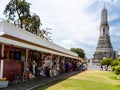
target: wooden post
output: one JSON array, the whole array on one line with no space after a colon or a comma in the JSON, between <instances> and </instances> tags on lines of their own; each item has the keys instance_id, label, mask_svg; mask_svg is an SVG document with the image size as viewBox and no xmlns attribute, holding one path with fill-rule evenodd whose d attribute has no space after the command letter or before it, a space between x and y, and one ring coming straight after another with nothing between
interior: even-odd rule
<instances>
[{"instance_id":1,"label":"wooden post","mask_svg":"<svg viewBox=\"0 0 120 90\"><path fill-rule=\"evenodd\" d=\"M60 62L60 56L58 54L58 59Z\"/></svg>"},{"instance_id":2,"label":"wooden post","mask_svg":"<svg viewBox=\"0 0 120 90\"><path fill-rule=\"evenodd\" d=\"M53 62L53 54L51 52L51 59Z\"/></svg>"},{"instance_id":3,"label":"wooden post","mask_svg":"<svg viewBox=\"0 0 120 90\"><path fill-rule=\"evenodd\" d=\"M24 65L25 63L24 68L24 72L29 71L27 70L28 64L28 60L27 62L28 58L28 54L29 50L27 48L26 51L26 55Z\"/></svg>"},{"instance_id":4,"label":"wooden post","mask_svg":"<svg viewBox=\"0 0 120 90\"><path fill-rule=\"evenodd\" d=\"M28 59L28 54L29 50L27 48L26 50L26 62Z\"/></svg>"},{"instance_id":5,"label":"wooden post","mask_svg":"<svg viewBox=\"0 0 120 90\"><path fill-rule=\"evenodd\" d=\"M41 54L41 58L43 61L44 56L42 51Z\"/></svg>"},{"instance_id":6,"label":"wooden post","mask_svg":"<svg viewBox=\"0 0 120 90\"><path fill-rule=\"evenodd\" d=\"M0 60L0 79L4 78L3 77L3 64L4 64L3 60Z\"/></svg>"},{"instance_id":7,"label":"wooden post","mask_svg":"<svg viewBox=\"0 0 120 90\"><path fill-rule=\"evenodd\" d=\"M0 79L3 78L3 64L4 64L3 60L0 60ZM1 56L3 59L4 55L4 44L2 42L1 52Z\"/></svg>"},{"instance_id":8,"label":"wooden post","mask_svg":"<svg viewBox=\"0 0 120 90\"><path fill-rule=\"evenodd\" d=\"M28 54L29 50L27 48L26 50L26 55L24 63L24 69L23 78L23 82L28 80L28 72L29 70L28 71L29 66L28 65L28 60L27 62L28 58Z\"/></svg>"}]
</instances>

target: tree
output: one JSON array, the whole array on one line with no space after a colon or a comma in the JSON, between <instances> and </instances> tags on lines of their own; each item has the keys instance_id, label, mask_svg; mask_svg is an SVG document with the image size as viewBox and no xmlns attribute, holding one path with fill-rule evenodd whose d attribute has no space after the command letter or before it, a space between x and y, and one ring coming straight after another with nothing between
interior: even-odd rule
<instances>
[{"instance_id":1,"label":"tree","mask_svg":"<svg viewBox=\"0 0 120 90\"><path fill-rule=\"evenodd\" d=\"M51 37L52 36L48 36L52 33L48 31L52 29L50 28L44 28L46 29L42 29L40 34L42 38L43 38L50 41L52 40Z\"/></svg>"},{"instance_id":2,"label":"tree","mask_svg":"<svg viewBox=\"0 0 120 90\"><path fill-rule=\"evenodd\" d=\"M108 66L111 65L112 60L113 62L112 58L105 58L101 60L100 63L102 65L106 65L106 72L108 70Z\"/></svg>"},{"instance_id":3,"label":"tree","mask_svg":"<svg viewBox=\"0 0 120 90\"><path fill-rule=\"evenodd\" d=\"M24 29L34 34L40 36L38 34L40 33L38 32L40 29L41 22L39 16L34 13L35 14L31 15L27 18L23 20Z\"/></svg>"},{"instance_id":4,"label":"tree","mask_svg":"<svg viewBox=\"0 0 120 90\"><path fill-rule=\"evenodd\" d=\"M85 53L83 49L79 48L71 48L70 50L78 54L79 57L84 58L85 58Z\"/></svg>"},{"instance_id":5,"label":"tree","mask_svg":"<svg viewBox=\"0 0 120 90\"><path fill-rule=\"evenodd\" d=\"M30 15L30 9L29 11L30 7L30 3L28 3L24 0L10 0L10 1L6 6L4 12L4 13L8 19L9 21L10 22L16 25L21 28L23 28L23 20L29 17Z\"/></svg>"},{"instance_id":6,"label":"tree","mask_svg":"<svg viewBox=\"0 0 120 90\"><path fill-rule=\"evenodd\" d=\"M47 35L51 33L47 32L48 31L44 29L40 29L41 24L42 26L41 22L40 17L34 13L32 16L30 13L30 5L32 5L24 0L10 0L10 1L6 6L4 12L5 16L6 14L7 20L8 22L13 24L32 33L36 35L46 39L47 40L51 40L49 36Z\"/></svg>"}]
</instances>

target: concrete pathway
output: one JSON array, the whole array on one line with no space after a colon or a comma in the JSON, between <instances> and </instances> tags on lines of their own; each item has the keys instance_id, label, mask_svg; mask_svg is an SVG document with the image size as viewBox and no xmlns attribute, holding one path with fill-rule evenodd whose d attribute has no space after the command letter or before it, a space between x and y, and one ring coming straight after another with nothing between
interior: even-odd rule
<instances>
[{"instance_id":1,"label":"concrete pathway","mask_svg":"<svg viewBox=\"0 0 120 90\"><path fill-rule=\"evenodd\" d=\"M88 63L88 70L100 70L100 65L97 63L91 63L93 64Z\"/></svg>"}]
</instances>

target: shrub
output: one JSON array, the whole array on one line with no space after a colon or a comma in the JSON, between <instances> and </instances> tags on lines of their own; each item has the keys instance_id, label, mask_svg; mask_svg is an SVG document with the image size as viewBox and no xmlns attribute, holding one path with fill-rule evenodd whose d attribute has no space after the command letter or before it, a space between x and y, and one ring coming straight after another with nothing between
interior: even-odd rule
<instances>
[{"instance_id":1,"label":"shrub","mask_svg":"<svg viewBox=\"0 0 120 90\"><path fill-rule=\"evenodd\" d=\"M118 75L120 75L120 66L116 66L115 69L115 73Z\"/></svg>"}]
</instances>

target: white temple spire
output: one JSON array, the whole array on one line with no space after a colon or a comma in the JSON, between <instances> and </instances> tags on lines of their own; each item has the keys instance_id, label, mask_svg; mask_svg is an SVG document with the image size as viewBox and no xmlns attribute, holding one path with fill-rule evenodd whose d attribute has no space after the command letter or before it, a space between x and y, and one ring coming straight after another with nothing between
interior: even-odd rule
<instances>
[{"instance_id":1,"label":"white temple spire","mask_svg":"<svg viewBox=\"0 0 120 90\"><path fill-rule=\"evenodd\" d=\"M99 63L100 61L101 60L105 57L109 57L107 58L112 57L113 57L112 52L113 54L113 50L110 38L109 33L109 26L107 18L107 10L104 4L104 8L103 6L101 13L101 18L100 31L100 35L98 40L98 44L97 45L96 50L93 56L93 62L95 62Z\"/></svg>"}]
</instances>

